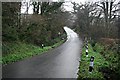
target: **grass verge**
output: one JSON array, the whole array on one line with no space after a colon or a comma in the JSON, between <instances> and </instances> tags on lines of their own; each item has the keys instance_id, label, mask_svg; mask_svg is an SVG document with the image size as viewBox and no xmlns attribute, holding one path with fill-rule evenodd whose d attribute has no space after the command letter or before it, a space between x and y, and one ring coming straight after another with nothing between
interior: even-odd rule
<instances>
[{"instance_id":1,"label":"grass verge","mask_svg":"<svg viewBox=\"0 0 120 80\"><path fill-rule=\"evenodd\" d=\"M7 54L4 56L0 58L2 61L0 61L1 63L5 65L8 64L18 61L19 61L25 58L31 57L37 55L39 55L53 48L58 46L64 42L63 40L61 41L60 42L55 44L52 46L47 46L43 48L40 47L35 45L25 43L21 42L17 42L11 43L8 44L3 46L3 47L7 47L2 49L9 49L7 50L3 50L5 51L9 51L6 53L10 53L8 54Z\"/></svg>"},{"instance_id":2,"label":"grass verge","mask_svg":"<svg viewBox=\"0 0 120 80\"><path fill-rule=\"evenodd\" d=\"M105 59L99 52L104 49L103 48L103 47L96 48L99 50L96 51L95 52L90 44L88 44L88 50L89 54L88 55L90 56L86 57L85 48L86 47L83 47L81 59L80 64L78 75L78 80L88 79L93 80L97 80L95 79L100 80L104 80L104 74L103 76L102 72L99 71L99 68L102 67L109 67L109 64L111 64L107 61ZM94 69L91 74L90 72L89 74L89 70L90 58L91 56L94 56L95 60L94 58Z\"/></svg>"}]
</instances>

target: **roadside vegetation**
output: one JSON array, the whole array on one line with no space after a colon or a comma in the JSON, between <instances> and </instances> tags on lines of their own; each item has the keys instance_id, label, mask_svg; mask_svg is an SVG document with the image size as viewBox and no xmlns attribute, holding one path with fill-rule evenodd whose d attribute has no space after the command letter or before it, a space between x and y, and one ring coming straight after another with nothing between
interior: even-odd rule
<instances>
[{"instance_id":1,"label":"roadside vegetation","mask_svg":"<svg viewBox=\"0 0 120 80\"><path fill-rule=\"evenodd\" d=\"M83 47L82 53L82 57L80 62L79 79L84 79L88 78L93 79L107 79L118 80L117 78L119 77L120 73L120 67L118 63L119 63L120 57L120 52L118 48L118 44L120 45L116 40L120 40L120 36L117 34L120 34L120 1L116 0L104 0L89 2L82 3L78 4L77 2L70 2L73 6L73 11L67 11L65 7L66 2L57 1L55 2L41 2L34 0L35 1L30 0L28 1L24 0L21 2L2 2L2 46L3 64L6 64L18 61L23 59L27 57L30 57L35 55L42 54L42 52L48 51L50 49L55 47L55 45L53 44L59 45L59 42L63 39L65 40L66 36L65 32L63 29L64 26L67 26L72 29L79 34L81 38L87 37L97 42L98 43L96 43L89 41L89 56L87 59L85 56L85 47ZM95 57L94 68L93 72L89 75L88 68L89 68L90 56L94 56ZM33 9L33 14L29 14L29 10L32 5ZM21 13L21 9L26 9L24 13ZM0 62L2 62L2 58L0 55ZM44 48L41 47L42 44L44 44ZM110 38L108 39L104 39L106 38ZM93 44L94 43L95 44L93 47Z\"/></svg>"},{"instance_id":2,"label":"roadside vegetation","mask_svg":"<svg viewBox=\"0 0 120 80\"><path fill-rule=\"evenodd\" d=\"M42 49L42 47L31 44L20 42L8 43L10 44L6 43L6 46L4 43L3 48L3 49L7 49L5 50L2 51L6 51L3 53L8 53L4 55L3 56L2 58L3 64L7 64L22 60L23 59L31 57L37 55L39 55L49 50L58 46L64 42L64 40L61 41L51 46L44 46Z\"/></svg>"},{"instance_id":3,"label":"roadside vegetation","mask_svg":"<svg viewBox=\"0 0 120 80\"><path fill-rule=\"evenodd\" d=\"M105 48L109 48L107 47L109 46L105 47L106 46L100 43L96 43L94 46L90 46L93 45L89 43L88 46L88 55L90 56L86 57L86 53L85 49L86 51L85 45L82 50L82 55L81 59L80 64L78 75L79 75L78 79L80 80L83 79L98 80L115 80L119 79L120 72L119 65L119 53L118 55L117 50L112 50L113 47L115 47L115 45L108 50L108 49ZM92 56L94 56L95 60L94 61L94 68L91 74L89 71L90 59L90 58Z\"/></svg>"},{"instance_id":4,"label":"roadside vegetation","mask_svg":"<svg viewBox=\"0 0 120 80\"><path fill-rule=\"evenodd\" d=\"M57 46L63 42L62 40L65 40L66 36L66 34L63 28L63 25L67 24L64 22L69 18L67 18L66 14L70 14L69 13L63 12L60 8L63 3L64 2L55 2L51 4L48 3L50 2L45 2L27 1L23 0L23 2L17 2L11 3L13 2L7 3L9 2L3 2L2 5L2 54L3 58L1 57L0 59L2 59L1 62L3 59L3 64L6 64L18 61L23 59L29 57L36 55L41 54L44 52L48 51L48 50ZM33 14L29 14L29 6L33 6ZM21 13L21 9L25 8L23 7L25 7L27 8L25 12L23 13ZM44 48L41 47L44 46ZM66 17L62 17L65 16L66 16Z\"/></svg>"}]
</instances>

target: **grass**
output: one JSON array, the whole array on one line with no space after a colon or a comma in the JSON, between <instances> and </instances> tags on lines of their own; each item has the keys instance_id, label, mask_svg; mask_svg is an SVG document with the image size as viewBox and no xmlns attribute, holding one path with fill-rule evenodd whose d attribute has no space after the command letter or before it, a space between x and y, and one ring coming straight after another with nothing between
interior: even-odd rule
<instances>
[{"instance_id":1,"label":"grass","mask_svg":"<svg viewBox=\"0 0 120 80\"><path fill-rule=\"evenodd\" d=\"M35 45L24 43L20 42L10 43L6 45L2 46L6 48L2 48L4 49L9 49L5 51L9 51L6 53L10 53L8 54L7 54L2 57L2 61L0 59L0 63L1 61L3 65L4 64L9 64L14 62L19 61L25 58L28 58L33 56L42 54L42 53L46 52L54 47L56 47L63 43L63 41L59 41L61 42L55 44L52 46L47 46L43 48L40 47Z\"/></svg>"},{"instance_id":2,"label":"grass","mask_svg":"<svg viewBox=\"0 0 120 80\"><path fill-rule=\"evenodd\" d=\"M78 79L82 80L80 79L86 79L97 80L95 79L100 80L104 80L104 76L103 76L102 72L99 72L99 68L102 67L109 67L109 64L111 64L107 61L105 59L99 52L104 49L102 48L104 47L97 47L96 52L95 52L90 44L88 46L88 50L89 54L88 55L90 56L86 57L85 51L85 47L83 47L81 59L80 64L78 76L79 75ZM91 56L94 56L95 60L94 58L94 69L91 74L90 72L89 74L89 70L90 58Z\"/></svg>"}]
</instances>

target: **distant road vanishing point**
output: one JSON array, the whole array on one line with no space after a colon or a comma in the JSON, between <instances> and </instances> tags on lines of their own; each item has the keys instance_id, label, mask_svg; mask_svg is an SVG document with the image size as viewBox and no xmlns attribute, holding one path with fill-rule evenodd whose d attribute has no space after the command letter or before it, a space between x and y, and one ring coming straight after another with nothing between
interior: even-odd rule
<instances>
[{"instance_id":1,"label":"distant road vanishing point","mask_svg":"<svg viewBox=\"0 0 120 80\"><path fill-rule=\"evenodd\" d=\"M78 36L74 31L67 27L64 27L65 32L66 30L67 36L67 41L65 43L58 47L45 53L44 54L35 56L31 58L25 59L21 61L13 63L14 64L9 64L5 66L3 66L2 73L3 71L2 75L3 73L2 77L5 78L77 78L77 74L79 65L80 56L81 54L82 42L79 38Z\"/></svg>"}]
</instances>

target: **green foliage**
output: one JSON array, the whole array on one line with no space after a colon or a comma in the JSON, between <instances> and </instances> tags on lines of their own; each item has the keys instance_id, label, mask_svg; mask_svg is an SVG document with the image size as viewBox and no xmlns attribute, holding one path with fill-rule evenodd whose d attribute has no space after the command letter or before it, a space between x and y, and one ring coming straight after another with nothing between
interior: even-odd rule
<instances>
[{"instance_id":1,"label":"green foliage","mask_svg":"<svg viewBox=\"0 0 120 80\"><path fill-rule=\"evenodd\" d=\"M19 15L19 14L21 7L19 2L17 3L11 3L13 2L8 3L4 2L6 3L2 3L3 11L2 19L3 23L2 34L3 42L2 46L3 54L3 62L4 64L17 61L27 57L39 54L41 54L41 52L46 51L52 48L50 47L56 47L55 43L57 43L61 41L61 36L65 34L63 30L63 27L61 27L63 22L61 22L57 19L60 17L60 19L62 15L52 13L52 14L45 15L27 14L28 15L24 14ZM59 9L59 8L62 4L61 2L59 3L53 3L50 5L49 3L49 7L46 4L48 10L48 8L50 8L54 12L58 11L57 10L61 12ZM48 46L41 49L41 45L44 44L44 46ZM58 33L59 32L62 34L58 35ZM46 9L45 7L44 12ZM50 11L46 12L49 13ZM55 46L52 46L53 45Z\"/></svg>"},{"instance_id":2,"label":"green foliage","mask_svg":"<svg viewBox=\"0 0 120 80\"><path fill-rule=\"evenodd\" d=\"M118 76L120 73L120 66L119 68L120 58L119 60L120 56L118 53L117 55L117 51L113 50L112 51L112 47L116 46L117 45L113 45L111 48L107 49L103 49L101 52L102 55L105 59L107 61L110 63L109 70L110 71L112 72L109 72L109 76L110 74L113 79L117 79L120 77ZM109 47L104 47L106 48L110 47L108 46ZM102 71L103 73L105 72L103 71Z\"/></svg>"},{"instance_id":3,"label":"green foliage","mask_svg":"<svg viewBox=\"0 0 120 80\"><path fill-rule=\"evenodd\" d=\"M3 64L7 64L21 60L25 58L32 57L33 56L42 54L44 52L49 51L47 50L52 49L53 46L56 47L63 43L63 41L59 41L61 42L55 44L52 46L46 46L43 48L40 47L35 45L26 43L20 42L6 43L3 47L3 54L4 54L2 59L3 63Z\"/></svg>"},{"instance_id":4,"label":"green foliage","mask_svg":"<svg viewBox=\"0 0 120 80\"><path fill-rule=\"evenodd\" d=\"M80 61L80 66L79 70L80 68L78 75L79 73L79 78L77 79L81 79L79 80L84 79L99 80L103 79L101 80L106 79L104 80L109 79L115 80L119 79L120 72L119 61L120 63L119 57L120 57L118 53L117 55L117 51L112 50L112 46L110 49L104 49L107 47L104 47L105 45L104 46L99 43L96 43L94 47L92 47L89 43L89 49L88 47L89 51L89 57L86 57L85 52L85 47L83 47L82 54L81 63ZM89 67L90 60L90 56L94 56L95 57L94 64L94 69L92 73L89 73L88 69Z\"/></svg>"},{"instance_id":5,"label":"green foliage","mask_svg":"<svg viewBox=\"0 0 120 80\"><path fill-rule=\"evenodd\" d=\"M58 38L58 32L61 32L61 35L63 35L63 20L61 21L60 22L62 14L61 16L62 11L58 8L60 8L62 4L62 2L56 2L52 3L46 2L34 2L36 3L32 5L40 5L35 8L39 8L37 9L42 8L40 9L44 11L43 13L47 13L47 15L33 14L19 14L20 12L21 6L19 2L14 3L10 2L10 3L3 2L2 5L2 14L3 12L2 19L3 24L2 31L2 35L3 41L7 42L18 41L22 41L26 42L40 46L43 44L47 46L48 46L52 45L61 40L59 36ZM57 13L57 14L55 13L56 11ZM39 11L41 10L36 10ZM59 21L58 19L59 17ZM42 7L39 7L40 6ZM50 13L52 14L49 14Z\"/></svg>"},{"instance_id":6,"label":"green foliage","mask_svg":"<svg viewBox=\"0 0 120 80\"><path fill-rule=\"evenodd\" d=\"M104 45L103 47L100 43L96 43L94 47L93 46L93 50L97 51L99 53L104 50Z\"/></svg>"},{"instance_id":7,"label":"green foliage","mask_svg":"<svg viewBox=\"0 0 120 80\"><path fill-rule=\"evenodd\" d=\"M88 47L89 45L88 50L89 54L88 55L90 56L86 57L85 51L85 47L83 47L81 61L80 62L80 66L78 75L79 75L78 79L82 80L80 79L89 79L87 78L92 79L95 80L93 79L101 80L102 79L103 80L104 78L103 74L100 72L99 73L99 68L102 67L109 67L110 63L107 61L105 59L99 52L100 50L101 49L99 46L100 49L97 49L96 52L94 52L92 47L89 43ZM94 69L92 73L89 73L89 69L90 59L91 56L94 56L95 57L94 64Z\"/></svg>"},{"instance_id":8,"label":"green foliage","mask_svg":"<svg viewBox=\"0 0 120 80\"><path fill-rule=\"evenodd\" d=\"M2 37L4 41L6 41L10 40L14 41L18 39L18 35L19 23L19 18L17 17L19 17L18 13L20 12L21 6L20 8L20 3L18 2L13 2L15 3L11 2L7 3L8 2L3 2L2 5Z\"/></svg>"},{"instance_id":9,"label":"green foliage","mask_svg":"<svg viewBox=\"0 0 120 80\"><path fill-rule=\"evenodd\" d=\"M2 56L0 56L0 64L2 64Z\"/></svg>"}]
</instances>

